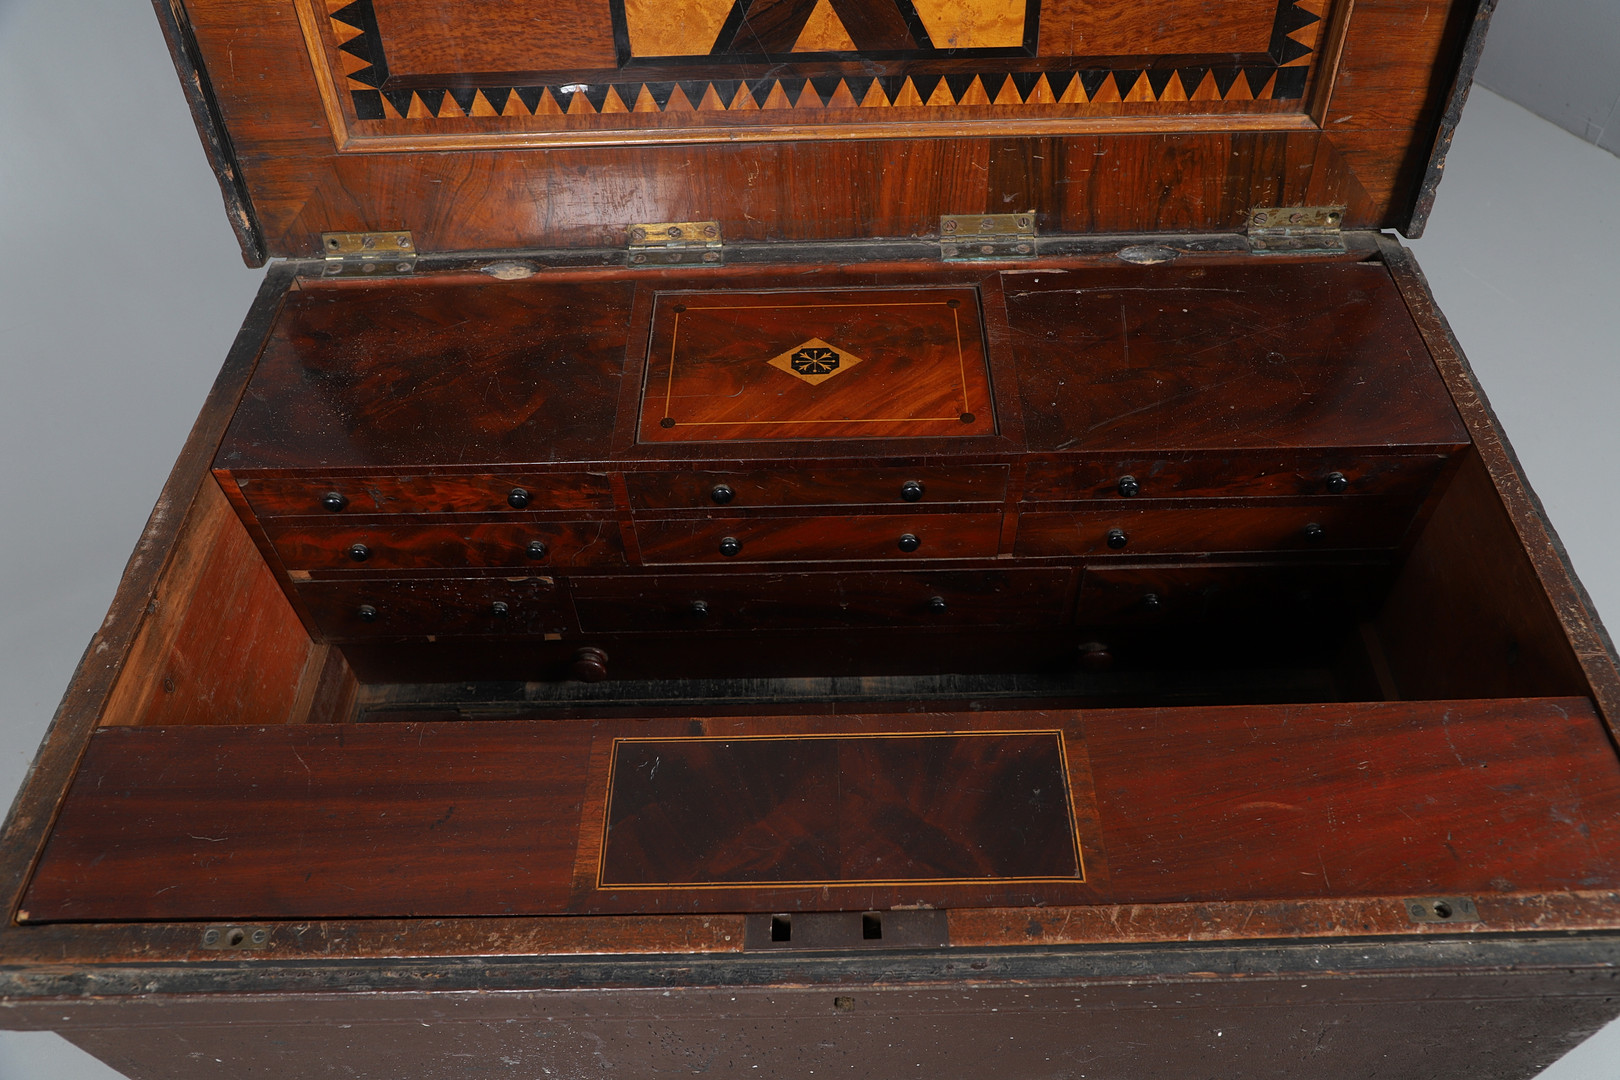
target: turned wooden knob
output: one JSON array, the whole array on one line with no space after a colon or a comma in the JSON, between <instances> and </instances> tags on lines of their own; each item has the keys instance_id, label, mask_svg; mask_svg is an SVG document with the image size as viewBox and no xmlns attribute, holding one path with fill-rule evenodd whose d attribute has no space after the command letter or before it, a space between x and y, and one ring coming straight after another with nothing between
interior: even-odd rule
<instances>
[{"instance_id":1,"label":"turned wooden knob","mask_svg":"<svg viewBox=\"0 0 1620 1080\"><path fill-rule=\"evenodd\" d=\"M739 554L742 549L742 544L738 538L727 536L720 541L718 550L721 555L727 557L733 557Z\"/></svg>"},{"instance_id":2,"label":"turned wooden knob","mask_svg":"<svg viewBox=\"0 0 1620 1080\"><path fill-rule=\"evenodd\" d=\"M1134 497L1140 493L1140 483L1133 475L1125 475L1120 478L1117 485L1117 490L1122 497Z\"/></svg>"},{"instance_id":3,"label":"turned wooden knob","mask_svg":"<svg viewBox=\"0 0 1620 1080\"><path fill-rule=\"evenodd\" d=\"M735 490L727 483L717 483L710 489L710 495L713 502L719 505L725 505L731 503L735 497Z\"/></svg>"},{"instance_id":4,"label":"turned wooden knob","mask_svg":"<svg viewBox=\"0 0 1620 1080\"><path fill-rule=\"evenodd\" d=\"M357 542L350 545L347 550L347 554L350 559L357 562L363 562L368 560L372 553L368 546L363 543Z\"/></svg>"},{"instance_id":5,"label":"turned wooden knob","mask_svg":"<svg viewBox=\"0 0 1620 1080\"><path fill-rule=\"evenodd\" d=\"M1080 646L1079 653L1079 662L1082 669L1091 672L1100 672L1109 670L1113 665L1113 658L1109 645L1099 642L1090 642Z\"/></svg>"},{"instance_id":6,"label":"turned wooden knob","mask_svg":"<svg viewBox=\"0 0 1620 1080\"><path fill-rule=\"evenodd\" d=\"M898 547L900 551L907 553L916 552L920 547L921 541L917 536L911 533L905 533L898 539Z\"/></svg>"},{"instance_id":7,"label":"turned wooden knob","mask_svg":"<svg viewBox=\"0 0 1620 1080\"><path fill-rule=\"evenodd\" d=\"M1123 530L1116 528L1109 530L1106 536L1106 543L1109 549L1120 550L1126 547L1128 543L1128 536Z\"/></svg>"},{"instance_id":8,"label":"turned wooden knob","mask_svg":"<svg viewBox=\"0 0 1620 1080\"><path fill-rule=\"evenodd\" d=\"M349 499L339 492L332 491L324 494L320 500L321 506L332 513L340 512L346 508L349 503Z\"/></svg>"},{"instance_id":9,"label":"turned wooden knob","mask_svg":"<svg viewBox=\"0 0 1620 1080\"><path fill-rule=\"evenodd\" d=\"M509 492L506 502L515 509L524 509L531 503L531 495L527 490L521 487L515 487Z\"/></svg>"},{"instance_id":10,"label":"turned wooden knob","mask_svg":"<svg viewBox=\"0 0 1620 1080\"><path fill-rule=\"evenodd\" d=\"M914 480L908 480L901 485L900 492L901 498L908 502L916 502L922 499L925 492L924 486L921 482Z\"/></svg>"},{"instance_id":11,"label":"turned wooden knob","mask_svg":"<svg viewBox=\"0 0 1620 1080\"><path fill-rule=\"evenodd\" d=\"M1327 489L1331 494L1341 494L1348 490L1349 480L1343 473L1335 471L1328 474L1325 481Z\"/></svg>"},{"instance_id":12,"label":"turned wooden knob","mask_svg":"<svg viewBox=\"0 0 1620 1080\"><path fill-rule=\"evenodd\" d=\"M608 676L607 666L608 656L605 651L595 647L581 647L576 652L570 667L571 676L577 680L587 682L603 682Z\"/></svg>"}]
</instances>

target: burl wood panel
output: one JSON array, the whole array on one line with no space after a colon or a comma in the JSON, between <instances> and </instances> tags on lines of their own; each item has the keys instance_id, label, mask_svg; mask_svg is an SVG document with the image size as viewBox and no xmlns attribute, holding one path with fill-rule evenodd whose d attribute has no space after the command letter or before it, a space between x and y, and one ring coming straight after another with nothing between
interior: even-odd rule
<instances>
[{"instance_id":1,"label":"burl wood panel","mask_svg":"<svg viewBox=\"0 0 1620 1080\"><path fill-rule=\"evenodd\" d=\"M1473 1L1361 0L1350 17L1331 101L1313 103L1315 126L1301 114L1286 118L1300 130L1260 130L1271 118L1245 113L1188 117L1185 103L1160 116L1104 117L1092 134L1035 128L1010 135L1006 118L986 122L969 109L938 139L939 127L899 124L883 139L730 145L708 144L542 150L521 148L454 155L406 148L390 154L344 154L332 133L344 120L326 110L294 3L267 10L250 0L192 0L184 10L270 255L316 255L322 231L410 227L421 251L621 244L634 222L718 220L728 240L936 235L940 214L1032 209L1049 231L1124 231L1238 229L1249 206L1345 203L1349 227L1393 226L1407 221L1474 7ZM424 118L394 124L425 136L436 121ZM500 127L501 117L461 120L462 125ZM468 108L488 108L479 93Z\"/></svg>"},{"instance_id":2,"label":"burl wood panel","mask_svg":"<svg viewBox=\"0 0 1620 1080\"><path fill-rule=\"evenodd\" d=\"M622 910L855 910L921 903L942 907L1500 894L1617 888L1620 883L1620 763L1589 700L1567 698L837 717L777 717L282 727L103 729L92 741L25 898L26 920L440 916ZM596 889L615 739L1062 730L1075 824L1085 859L1086 883L874 884L825 894L820 887ZM874 762L853 782L871 802L869 823L920 817L956 832L939 840L949 852L988 828L978 816L1006 812L981 770L946 803L942 779L920 760L901 767ZM765 782L749 779L681 801L642 802L635 835L675 845L706 793L704 836L751 834L769 854L713 853L766 869L806 836L798 817L742 795ZM673 848L651 853L654 869L719 865ZM903 774L917 785L885 784Z\"/></svg>"},{"instance_id":3,"label":"burl wood panel","mask_svg":"<svg viewBox=\"0 0 1620 1080\"><path fill-rule=\"evenodd\" d=\"M597 887L610 890L691 888L808 887L1085 878L1060 731L1013 733L929 733L743 738L629 738L615 741Z\"/></svg>"},{"instance_id":4,"label":"burl wood panel","mask_svg":"<svg viewBox=\"0 0 1620 1080\"><path fill-rule=\"evenodd\" d=\"M638 434L641 442L932 437L957 438L995 433L995 418L977 291L963 288L877 289L842 292L824 291L661 293L655 299Z\"/></svg>"},{"instance_id":5,"label":"burl wood panel","mask_svg":"<svg viewBox=\"0 0 1620 1080\"><path fill-rule=\"evenodd\" d=\"M124 669L108 698L101 720L102 725L284 724L304 721L328 652L310 639L236 514L212 480L204 478L173 556L147 604L147 613Z\"/></svg>"}]
</instances>

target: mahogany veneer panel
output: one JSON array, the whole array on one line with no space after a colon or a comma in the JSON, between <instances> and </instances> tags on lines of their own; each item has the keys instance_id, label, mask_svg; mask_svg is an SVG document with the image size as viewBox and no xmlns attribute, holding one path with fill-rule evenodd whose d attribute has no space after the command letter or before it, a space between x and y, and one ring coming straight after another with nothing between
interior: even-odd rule
<instances>
[{"instance_id":1,"label":"mahogany veneer panel","mask_svg":"<svg viewBox=\"0 0 1620 1080\"><path fill-rule=\"evenodd\" d=\"M974 288L825 291L661 293L655 301L638 436L641 442L929 437L956 438L995 433L995 423L977 294Z\"/></svg>"},{"instance_id":2,"label":"mahogany veneer panel","mask_svg":"<svg viewBox=\"0 0 1620 1080\"><path fill-rule=\"evenodd\" d=\"M856 910L922 903L938 907L1474 894L1620 887L1620 764L1589 701L1575 698L928 715L394 724L355 727L105 729L93 739L23 903L30 920L369 917L620 911ZM596 887L604 835L613 844L607 801L614 741L782 736L802 748L805 735L1062 731L1074 825L1085 859L1085 884L983 883L637 890ZM707 809L703 835L747 836L750 853L692 845L653 852L643 873L716 866L716 857L769 866L805 840L805 821L791 812L793 784L819 782L811 763L778 759L775 774L722 785L692 774L681 798L640 799L630 835L639 843L677 845ZM1052 837L1038 774L971 757L966 772L942 762L854 766L868 821L939 829L946 852L998 834L1007 808L1035 799L1014 815ZM616 874L636 873L632 848L618 848ZM959 804L940 805L941 783L954 774ZM1034 866L997 852L980 865Z\"/></svg>"},{"instance_id":3,"label":"mahogany veneer panel","mask_svg":"<svg viewBox=\"0 0 1620 1080\"><path fill-rule=\"evenodd\" d=\"M1060 731L1035 732L617 740L614 745L607 822L597 887L614 890L773 886L836 887L852 884L1078 879L1084 876Z\"/></svg>"},{"instance_id":4,"label":"mahogany veneer panel","mask_svg":"<svg viewBox=\"0 0 1620 1080\"><path fill-rule=\"evenodd\" d=\"M1231 449L1255 445L1258 436L1271 447L1432 445L1462 446L1468 437L1441 378L1386 268L1372 262L1283 266L1151 267L1127 273L1111 270L1025 273L1006 277L1006 301L1025 399L1044 407L1025 409L1025 426L1030 449L1164 448Z\"/></svg>"}]
</instances>

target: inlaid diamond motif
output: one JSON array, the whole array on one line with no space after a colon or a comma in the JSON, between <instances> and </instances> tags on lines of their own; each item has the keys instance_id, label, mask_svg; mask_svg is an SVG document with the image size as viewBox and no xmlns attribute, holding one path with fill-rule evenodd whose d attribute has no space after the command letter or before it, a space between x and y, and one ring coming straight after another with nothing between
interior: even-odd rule
<instances>
[{"instance_id":1,"label":"inlaid diamond motif","mask_svg":"<svg viewBox=\"0 0 1620 1080\"><path fill-rule=\"evenodd\" d=\"M800 344L770 360L771 365L812 385L816 385L845 371L862 362L860 358L816 337Z\"/></svg>"}]
</instances>

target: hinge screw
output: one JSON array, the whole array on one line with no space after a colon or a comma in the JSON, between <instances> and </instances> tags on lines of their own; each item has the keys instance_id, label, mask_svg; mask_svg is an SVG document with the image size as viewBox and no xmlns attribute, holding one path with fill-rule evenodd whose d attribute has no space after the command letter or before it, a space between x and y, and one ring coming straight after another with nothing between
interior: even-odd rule
<instances>
[{"instance_id":1,"label":"hinge screw","mask_svg":"<svg viewBox=\"0 0 1620 1080\"><path fill-rule=\"evenodd\" d=\"M684 234L682 229L677 226L672 226L667 231L668 237L672 239L680 239Z\"/></svg>"},{"instance_id":2,"label":"hinge screw","mask_svg":"<svg viewBox=\"0 0 1620 1080\"><path fill-rule=\"evenodd\" d=\"M409 249L411 246L411 240L407 237L402 237L398 239L398 247L403 250Z\"/></svg>"},{"instance_id":3,"label":"hinge screw","mask_svg":"<svg viewBox=\"0 0 1620 1080\"><path fill-rule=\"evenodd\" d=\"M705 237L712 238L716 237L718 234L718 229L716 225L710 224L704 227L703 232Z\"/></svg>"},{"instance_id":4,"label":"hinge screw","mask_svg":"<svg viewBox=\"0 0 1620 1080\"><path fill-rule=\"evenodd\" d=\"M955 233L958 229L958 222L954 219L947 218L942 224L942 231L948 233Z\"/></svg>"},{"instance_id":5,"label":"hinge screw","mask_svg":"<svg viewBox=\"0 0 1620 1080\"><path fill-rule=\"evenodd\" d=\"M703 258L704 262L718 262L720 257L719 253L711 251L704 253Z\"/></svg>"},{"instance_id":6,"label":"hinge screw","mask_svg":"<svg viewBox=\"0 0 1620 1080\"><path fill-rule=\"evenodd\" d=\"M633 242L644 242L647 236L646 230L638 227L631 230L630 237Z\"/></svg>"}]
</instances>

